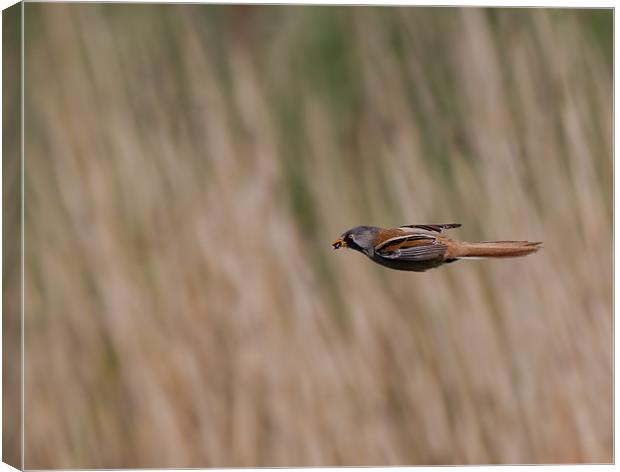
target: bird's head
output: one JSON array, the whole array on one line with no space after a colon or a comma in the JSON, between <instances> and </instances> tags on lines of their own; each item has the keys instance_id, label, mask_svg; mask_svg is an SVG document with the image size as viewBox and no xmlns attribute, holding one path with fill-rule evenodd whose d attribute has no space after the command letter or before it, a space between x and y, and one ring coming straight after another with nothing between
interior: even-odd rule
<instances>
[{"instance_id":1,"label":"bird's head","mask_svg":"<svg viewBox=\"0 0 620 472\"><path fill-rule=\"evenodd\" d=\"M359 251L369 251L373 246L373 240L376 238L377 228L366 226L357 226L343 233L340 238L339 238L332 243L333 249L348 248Z\"/></svg>"}]
</instances>

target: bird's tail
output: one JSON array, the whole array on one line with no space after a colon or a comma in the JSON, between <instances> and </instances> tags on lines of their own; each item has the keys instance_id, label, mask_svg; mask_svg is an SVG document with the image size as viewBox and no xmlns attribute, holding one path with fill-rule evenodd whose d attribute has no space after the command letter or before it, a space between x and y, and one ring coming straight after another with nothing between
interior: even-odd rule
<instances>
[{"instance_id":1,"label":"bird's tail","mask_svg":"<svg viewBox=\"0 0 620 472\"><path fill-rule=\"evenodd\" d=\"M541 248L542 242L516 241L495 241L491 242L479 242L475 243L463 242L459 242L456 257L461 258L516 257L525 256L533 253L537 251Z\"/></svg>"}]
</instances>

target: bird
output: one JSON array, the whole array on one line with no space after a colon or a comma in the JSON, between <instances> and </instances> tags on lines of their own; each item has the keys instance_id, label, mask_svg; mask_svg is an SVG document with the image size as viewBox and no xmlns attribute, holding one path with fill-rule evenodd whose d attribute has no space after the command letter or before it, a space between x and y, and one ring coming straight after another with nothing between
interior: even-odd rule
<instances>
[{"instance_id":1,"label":"bird","mask_svg":"<svg viewBox=\"0 0 620 472\"><path fill-rule=\"evenodd\" d=\"M461 224L453 223L451 224L432 224L406 225L394 228L383 228L372 226L357 226L345 232L331 244L333 249L348 248L363 253L374 262L389 268L404 271L422 272L462 259L501 258L525 256L537 252L542 246L542 242L516 241L463 242L444 236L444 230L459 228Z\"/></svg>"}]
</instances>

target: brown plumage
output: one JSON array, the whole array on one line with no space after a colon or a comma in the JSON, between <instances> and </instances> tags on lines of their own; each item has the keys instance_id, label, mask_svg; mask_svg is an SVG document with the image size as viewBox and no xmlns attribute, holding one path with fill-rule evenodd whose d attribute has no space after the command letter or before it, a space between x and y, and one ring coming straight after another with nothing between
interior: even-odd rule
<instances>
[{"instance_id":1,"label":"brown plumage","mask_svg":"<svg viewBox=\"0 0 620 472\"><path fill-rule=\"evenodd\" d=\"M461 242L445 238L444 240L448 247L446 254L446 258L457 258L478 257L485 258L492 257L496 258L525 256L537 251L542 243L538 242L520 241L498 241L473 243L467 242Z\"/></svg>"},{"instance_id":2,"label":"brown plumage","mask_svg":"<svg viewBox=\"0 0 620 472\"><path fill-rule=\"evenodd\" d=\"M459 259L476 258L502 258L523 256L536 252L541 246L541 242L515 241L464 242L448 238L442 234L444 229L457 228L461 224L440 224L438 225L408 225L390 229L366 226L358 226L344 233L333 245L334 249L342 247L348 247L363 253L377 263L397 270L418 271L424 271Z\"/></svg>"}]
</instances>

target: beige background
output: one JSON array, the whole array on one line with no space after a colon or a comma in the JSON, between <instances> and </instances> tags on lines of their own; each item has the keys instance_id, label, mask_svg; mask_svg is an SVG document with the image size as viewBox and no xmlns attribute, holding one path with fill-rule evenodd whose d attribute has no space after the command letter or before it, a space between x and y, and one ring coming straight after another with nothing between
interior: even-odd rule
<instances>
[{"instance_id":1,"label":"beige background","mask_svg":"<svg viewBox=\"0 0 620 472\"><path fill-rule=\"evenodd\" d=\"M604 462L612 461L612 254L611 238L612 152L611 11L515 10L388 8L246 7L27 3L26 8L26 462L27 468L270 466ZM458 262L423 274L389 271L350 251L331 252L330 242L353 225L462 222L452 235L467 240L524 239L545 241L544 251L516 260Z\"/></svg>"}]
</instances>

